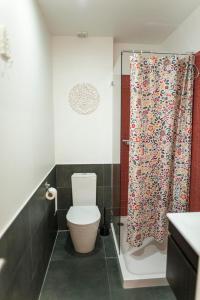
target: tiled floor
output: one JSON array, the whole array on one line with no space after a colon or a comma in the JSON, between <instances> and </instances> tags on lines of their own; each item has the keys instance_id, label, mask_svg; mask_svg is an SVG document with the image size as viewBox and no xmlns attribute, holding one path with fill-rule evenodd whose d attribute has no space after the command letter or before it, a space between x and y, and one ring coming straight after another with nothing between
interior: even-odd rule
<instances>
[{"instance_id":1,"label":"tiled floor","mask_svg":"<svg viewBox=\"0 0 200 300\"><path fill-rule=\"evenodd\" d=\"M99 250L97 253L90 256L81 257L77 256L73 256L65 250L66 240L68 237L66 232L59 232L56 243L48 271L44 285L41 293L40 300L119 300L176 300L170 288L168 287L143 288L139 289L123 289L121 285L120 276L112 236L101 238Z\"/></svg>"}]
</instances>

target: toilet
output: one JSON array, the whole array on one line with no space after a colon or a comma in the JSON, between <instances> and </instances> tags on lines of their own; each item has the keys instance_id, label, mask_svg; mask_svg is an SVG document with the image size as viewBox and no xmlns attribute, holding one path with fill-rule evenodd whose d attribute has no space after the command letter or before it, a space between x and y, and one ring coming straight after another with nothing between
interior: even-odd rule
<instances>
[{"instance_id":1,"label":"toilet","mask_svg":"<svg viewBox=\"0 0 200 300\"><path fill-rule=\"evenodd\" d=\"M74 173L71 178L72 184L72 194L73 206L71 206L66 216L67 223L70 233L73 244L76 252L83 253L88 253L94 250L100 219L101 217L100 212L96 204L96 195L97 175L94 173Z\"/></svg>"}]
</instances>

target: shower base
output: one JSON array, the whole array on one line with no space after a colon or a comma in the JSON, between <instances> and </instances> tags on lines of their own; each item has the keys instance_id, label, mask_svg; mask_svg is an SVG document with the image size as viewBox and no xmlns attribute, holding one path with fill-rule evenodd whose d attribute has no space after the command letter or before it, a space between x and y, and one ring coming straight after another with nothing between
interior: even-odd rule
<instances>
[{"instance_id":1,"label":"shower base","mask_svg":"<svg viewBox=\"0 0 200 300\"><path fill-rule=\"evenodd\" d=\"M121 217L120 222L124 224L120 229L120 252L118 245L116 236L113 224L111 224L111 227L117 252L121 273L123 286L125 288L131 288L157 286L164 286L168 285L166 278L167 247L167 242L161 245L150 238L145 240L142 246L138 247L139 248L130 247L126 240L127 234L127 217Z\"/></svg>"}]
</instances>

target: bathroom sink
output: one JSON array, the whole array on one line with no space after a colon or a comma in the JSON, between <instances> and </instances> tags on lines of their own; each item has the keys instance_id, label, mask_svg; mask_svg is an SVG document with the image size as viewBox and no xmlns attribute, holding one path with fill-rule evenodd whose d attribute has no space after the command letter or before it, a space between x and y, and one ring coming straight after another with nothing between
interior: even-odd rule
<instances>
[{"instance_id":1,"label":"bathroom sink","mask_svg":"<svg viewBox=\"0 0 200 300\"><path fill-rule=\"evenodd\" d=\"M199 228L200 228L200 213L185 213L182 217L182 222L184 222L185 226L189 226L190 228L195 230Z\"/></svg>"},{"instance_id":2,"label":"bathroom sink","mask_svg":"<svg viewBox=\"0 0 200 300\"><path fill-rule=\"evenodd\" d=\"M167 216L170 221L177 229L185 239L199 256L200 256L200 212L190 212L186 213L171 213L167 214Z\"/></svg>"}]
</instances>

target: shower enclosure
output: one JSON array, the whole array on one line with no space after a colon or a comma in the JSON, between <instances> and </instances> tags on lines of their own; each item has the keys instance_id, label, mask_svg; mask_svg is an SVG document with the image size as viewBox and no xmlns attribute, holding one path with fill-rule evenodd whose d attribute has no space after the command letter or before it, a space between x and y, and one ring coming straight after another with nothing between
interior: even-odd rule
<instances>
[{"instance_id":1,"label":"shower enclosure","mask_svg":"<svg viewBox=\"0 0 200 300\"><path fill-rule=\"evenodd\" d=\"M127 240L128 203L129 162L129 139L130 117L130 56L132 51L122 51L121 54L116 57L114 63L114 110L113 126L114 130L113 135L113 156L114 160L112 176L113 174L113 218L112 229L119 260L123 281L124 288L167 285L166 276L167 246L167 239L162 243L156 242L154 238L150 237L146 238L141 246L137 247L131 247Z\"/></svg>"}]
</instances>

